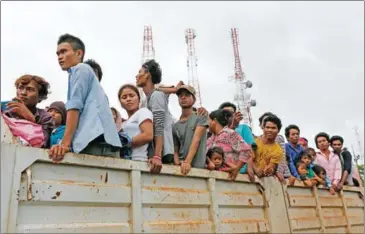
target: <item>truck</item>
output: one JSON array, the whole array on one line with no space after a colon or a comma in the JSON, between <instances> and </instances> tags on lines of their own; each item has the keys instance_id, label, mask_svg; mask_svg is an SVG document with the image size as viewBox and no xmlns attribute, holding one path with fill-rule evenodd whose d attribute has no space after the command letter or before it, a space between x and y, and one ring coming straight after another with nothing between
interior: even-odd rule
<instances>
[{"instance_id":1,"label":"truck","mask_svg":"<svg viewBox=\"0 0 365 234\"><path fill-rule=\"evenodd\" d=\"M22 146L17 143L1 117L1 233L8 233L364 233L364 212L363 187L344 187L343 191L332 195L323 187L308 188L299 182L290 187L270 177L262 179L256 178L254 183L249 181L247 175L239 175L235 181L229 181L227 173L194 168L184 177L177 166L164 165L160 174L150 174L148 163L114 158L68 153L62 162L55 164L49 159L47 150Z\"/></svg>"}]
</instances>

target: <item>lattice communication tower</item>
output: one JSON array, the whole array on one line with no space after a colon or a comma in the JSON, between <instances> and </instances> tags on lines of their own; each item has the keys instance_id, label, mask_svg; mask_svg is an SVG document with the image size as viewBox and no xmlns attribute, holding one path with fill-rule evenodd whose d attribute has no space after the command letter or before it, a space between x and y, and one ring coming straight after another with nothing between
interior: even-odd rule
<instances>
[{"instance_id":1,"label":"lattice communication tower","mask_svg":"<svg viewBox=\"0 0 365 234\"><path fill-rule=\"evenodd\" d=\"M236 102L238 110L242 113L243 117L243 122L248 125L252 128L253 126L253 122L251 112L251 107L256 105L256 100L252 99L250 94L248 93L247 89L252 87L252 82L246 79L245 74L242 69L240 57L239 53L238 28L231 28L231 35L233 47L234 56L235 64L235 71L234 76L230 77L230 80L233 80L236 84L236 92L234 97L234 101Z\"/></svg>"},{"instance_id":2,"label":"lattice communication tower","mask_svg":"<svg viewBox=\"0 0 365 234\"><path fill-rule=\"evenodd\" d=\"M195 106L197 107L201 107L202 105L202 101L200 92L200 88L198 79L197 68L197 58L195 54L195 43L194 41L196 37L195 30L190 28L185 30L185 41L187 45L187 51L188 55L187 58L188 78L188 84L194 88L196 92L196 99Z\"/></svg>"}]
</instances>

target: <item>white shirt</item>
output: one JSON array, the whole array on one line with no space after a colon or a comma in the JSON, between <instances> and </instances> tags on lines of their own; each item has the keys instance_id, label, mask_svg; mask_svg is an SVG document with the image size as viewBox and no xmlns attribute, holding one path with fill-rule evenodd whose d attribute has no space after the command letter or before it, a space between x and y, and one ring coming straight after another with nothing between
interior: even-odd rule
<instances>
[{"instance_id":1,"label":"white shirt","mask_svg":"<svg viewBox=\"0 0 365 234\"><path fill-rule=\"evenodd\" d=\"M144 121L148 119L152 121L153 121L153 116L151 111L146 108L141 108L131 116L127 121L123 122L122 127L123 131L130 137L132 138L140 134L141 134L140 124L144 122ZM147 161L148 158L147 153L148 144L147 144L132 149L132 160L139 161Z\"/></svg>"}]
</instances>

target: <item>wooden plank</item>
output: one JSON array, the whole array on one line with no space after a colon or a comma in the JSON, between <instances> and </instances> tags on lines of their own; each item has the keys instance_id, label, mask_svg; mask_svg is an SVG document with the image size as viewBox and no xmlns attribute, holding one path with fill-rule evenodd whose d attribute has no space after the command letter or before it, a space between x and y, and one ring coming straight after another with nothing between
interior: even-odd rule
<instances>
[{"instance_id":1,"label":"wooden plank","mask_svg":"<svg viewBox=\"0 0 365 234\"><path fill-rule=\"evenodd\" d=\"M318 194L318 190L316 186L315 185L312 189L312 192L315 198L316 204L316 208L317 214L319 218L320 222L320 229L321 233L325 233L325 228L323 215Z\"/></svg>"},{"instance_id":2,"label":"wooden plank","mask_svg":"<svg viewBox=\"0 0 365 234\"><path fill-rule=\"evenodd\" d=\"M216 179L214 178L209 178L208 181L208 186L210 197L211 202L210 207L210 218L212 222L212 233L219 233L220 231L219 211L219 207L217 202L216 185Z\"/></svg>"},{"instance_id":3,"label":"wooden plank","mask_svg":"<svg viewBox=\"0 0 365 234\"><path fill-rule=\"evenodd\" d=\"M284 199L283 198L284 196L281 183L277 181L272 177L267 177L262 180L264 181L266 205L266 210L270 226L270 231L273 233L290 233L289 219L288 217Z\"/></svg>"},{"instance_id":4,"label":"wooden plank","mask_svg":"<svg viewBox=\"0 0 365 234\"><path fill-rule=\"evenodd\" d=\"M342 189L339 194L340 197L342 202L343 208L342 207L344 215L346 219L347 225L346 224L347 228L346 229L349 234L351 233L351 226L350 219L349 217L347 208L343 193Z\"/></svg>"},{"instance_id":5,"label":"wooden plank","mask_svg":"<svg viewBox=\"0 0 365 234\"><path fill-rule=\"evenodd\" d=\"M142 231L142 207L141 186L141 171L132 171L131 174L132 196L132 203L130 213L131 211L132 225L132 233L141 233ZM123 193L118 195L123 196Z\"/></svg>"}]
</instances>

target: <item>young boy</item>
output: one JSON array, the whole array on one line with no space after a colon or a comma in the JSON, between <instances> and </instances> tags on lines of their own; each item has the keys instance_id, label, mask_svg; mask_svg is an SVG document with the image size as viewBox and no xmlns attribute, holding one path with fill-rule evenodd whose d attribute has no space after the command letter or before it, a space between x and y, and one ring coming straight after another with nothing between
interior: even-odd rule
<instances>
[{"instance_id":1,"label":"young boy","mask_svg":"<svg viewBox=\"0 0 365 234\"><path fill-rule=\"evenodd\" d=\"M65 127L66 123L66 110L65 105L63 102L59 101L57 102L53 102L47 110L47 111L52 117L54 119L55 127L52 132L50 138L50 148L51 146L60 144L64 136Z\"/></svg>"},{"instance_id":2,"label":"young boy","mask_svg":"<svg viewBox=\"0 0 365 234\"><path fill-rule=\"evenodd\" d=\"M78 38L68 34L60 36L57 45L57 51L58 61L61 68L69 73L67 100L66 106L67 114L67 119L64 137L61 144L55 145L49 150L50 157L55 161L61 161L66 153L71 151L78 153L105 156L119 157L119 149L121 145L109 105L108 99L97 78L93 70L89 65L82 63L85 52L85 44Z\"/></svg>"}]
</instances>

